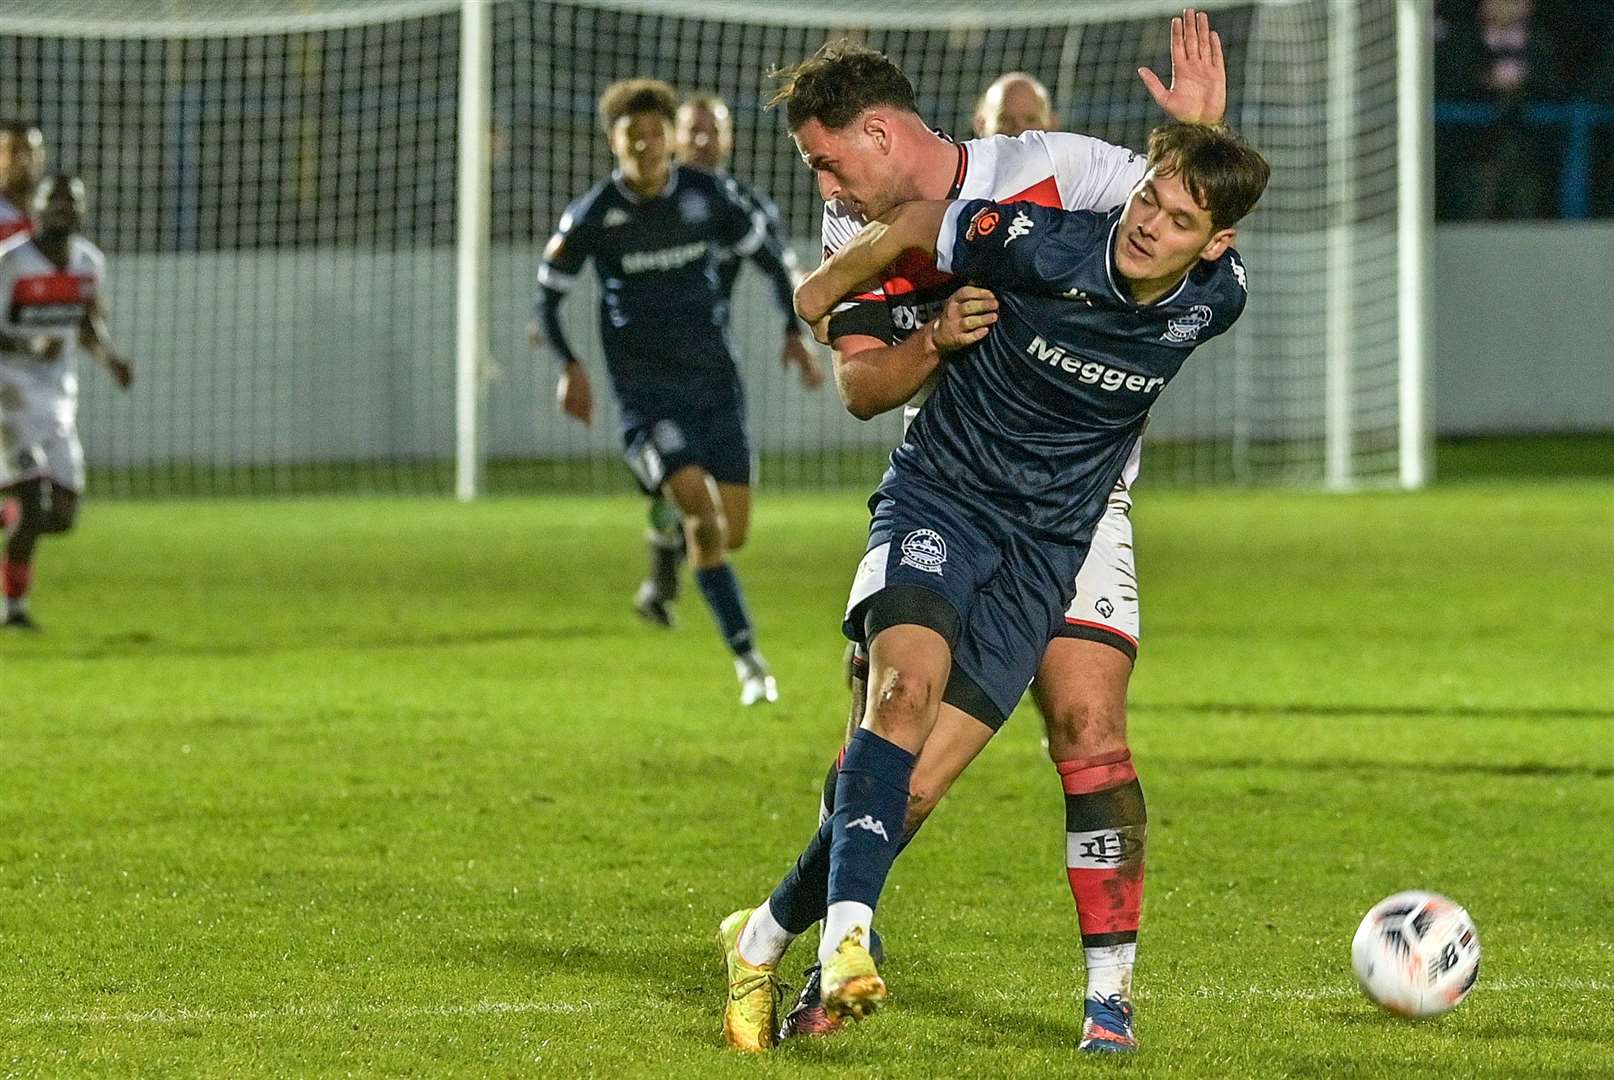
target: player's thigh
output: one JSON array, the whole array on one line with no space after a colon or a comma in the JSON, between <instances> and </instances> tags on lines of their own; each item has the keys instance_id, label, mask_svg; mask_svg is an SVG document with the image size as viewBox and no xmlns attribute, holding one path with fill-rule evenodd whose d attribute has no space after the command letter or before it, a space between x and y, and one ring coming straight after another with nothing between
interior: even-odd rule
<instances>
[{"instance_id":1,"label":"player's thigh","mask_svg":"<svg viewBox=\"0 0 1614 1080\"><path fill-rule=\"evenodd\" d=\"M1031 683L1050 641L1062 623L1069 589L1080 562L1082 550L1078 545L1062 545L1021 535L1007 543L1003 564L980 592L955 651L956 674L947 694L948 703L963 709L988 726L999 727L1010 716Z\"/></svg>"},{"instance_id":2,"label":"player's thigh","mask_svg":"<svg viewBox=\"0 0 1614 1080\"><path fill-rule=\"evenodd\" d=\"M919 755L911 780L906 828L910 832L921 824L962 773L991 740L995 730L945 701L939 710L936 722Z\"/></svg>"},{"instance_id":3,"label":"player's thigh","mask_svg":"<svg viewBox=\"0 0 1614 1080\"><path fill-rule=\"evenodd\" d=\"M1038 666L1032 692L1047 729L1050 757L1059 762L1117 751L1126 748L1126 699L1133 663L1131 657L1112 645L1101 641L1070 637L1056 637L1049 643Z\"/></svg>"},{"instance_id":4,"label":"player's thigh","mask_svg":"<svg viewBox=\"0 0 1614 1080\"><path fill-rule=\"evenodd\" d=\"M727 543L730 550L736 550L744 546L748 538L751 513L751 491L748 483L736 483L717 480L717 489L726 524Z\"/></svg>"}]
</instances>

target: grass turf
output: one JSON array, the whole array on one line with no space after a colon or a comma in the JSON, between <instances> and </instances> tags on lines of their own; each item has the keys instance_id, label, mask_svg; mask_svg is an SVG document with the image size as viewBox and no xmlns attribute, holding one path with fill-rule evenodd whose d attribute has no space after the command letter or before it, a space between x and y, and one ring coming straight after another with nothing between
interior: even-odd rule
<instances>
[{"instance_id":1,"label":"grass turf","mask_svg":"<svg viewBox=\"0 0 1614 1080\"><path fill-rule=\"evenodd\" d=\"M721 916L764 895L815 824L817 787L843 725L838 612L863 542L857 494L761 498L752 547L737 560L785 697L776 709L744 711L708 618L691 595L680 632L660 635L633 622L625 602L642 569L636 501L561 497L460 506L434 501L91 503L78 535L43 547L34 607L46 634L0 638L0 1076L132 1075L809 1076L1057 1075L1116 1067L1138 1076L1585 1077L1614 1074L1614 882L1606 824L1614 818L1614 486L1588 483L1459 486L1411 496L1142 491L1137 517L1145 606L1144 653L1133 687L1132 738L1151 806L1149 875L1138 981L1141 1054L1127 1062L1076 1060L1080 983L1073 911L1063 877L1062 799L1028 706L963 779L895 870L883 907L893 1005L845 1036L742 1060L718 1047L722 984L712 937ZM1478 989L1455 1014L1411 1026L1376 1012L1352 988L1347 948L1358 917L1380 896L1407 886L1447 891L1474 913L1487 954Z\"/></svg>"}]
</instances>

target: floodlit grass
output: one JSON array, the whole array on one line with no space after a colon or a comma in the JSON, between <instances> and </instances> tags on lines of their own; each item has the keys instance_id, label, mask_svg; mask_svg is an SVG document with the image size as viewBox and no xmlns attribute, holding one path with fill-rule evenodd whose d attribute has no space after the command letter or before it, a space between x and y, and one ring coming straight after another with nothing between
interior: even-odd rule
<instances>
[{"instance_id":1,"label":"floodlit grass","mask_svg":"<svg viewBox=\"0 0 1614 1080\"><path fill-rule=\"evenodd\" d=\"M740 710L730 666L692 589L679 632L661 635L634 622L626 601L641 572L641 507L630 498L494 500L90 503L79 534L42 548L35 607L44 635L0 638L0 1075L690 1076L1050 1076L1119 1068L1139 1077L1589 1077L1614 1075L1614 485L1461 485L1414 496L1141 491L1137 516L1146 626L1132 709L1133 744L1151 807L1149 878L1138 975L1140 1054L1133 1061L1078 1062L1080 951L1063 871L1062 798L1028 705L961 782L896 869L881 912L893 998L890 1009L843 1037L742 1060L719 1047L720 974L712 935L722 915L763 897L816 823L816 791L843 724L838 613L864 538L860 494L760 496L752 546L737 561L784 696L776 709ZM1355 992L1348 966L1349 935L1371 902L1408 886L1442 890L1471 909L1486 951L1479 988L1455 1014L1416 1026L1377 1013Z\"/></svg>"}]
</instances>

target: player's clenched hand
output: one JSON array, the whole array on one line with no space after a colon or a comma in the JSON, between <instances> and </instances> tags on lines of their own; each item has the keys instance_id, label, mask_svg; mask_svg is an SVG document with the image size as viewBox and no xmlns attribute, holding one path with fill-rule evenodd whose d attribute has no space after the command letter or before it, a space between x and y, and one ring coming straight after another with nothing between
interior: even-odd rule
<instances>
[{"instance_id":1,"label":"player's clenched hand","mask_svg":"<svg viewBox=\"0 0 1614 1080\"><path fill-rule=\"evenodd\" d=\"M817 389L823 382L824 377L821 368L799 335L793 334L786 336L781 356L782 365L787 369L796 367L803 387L810 390Z\"/></svg>"},{"instance_id":2,"label":"player's clenched hand","mask_svg":"<svg viewBox=\"0 0 1614 1080\"><path fill-rule=\"evenodd\" d=\"M1219 34L1211 29L1208 14L1189 8L1171 23L1172 82L1169 90L1150 68L1139 68L1138 74L1158 105L1173 119L1190 123L1219 124L1224 119L1227 99L1226 72Z\"/></svg>"},{"instance_id":3,"label":"player's clenched hand","mask_svg":"<svg viewBox=\"0 0 1614 1080\"><path fill-rule=\"evenodd\" d=\"M38 335L28 340L29 351L37 360L53 361L61 357L64 347L62 338L48 335Z\"/></svg>"},{"instance_id":4,"label":"player's clenched hand","mask_svg":"<svg viewBox=\"0 0 1614 1080\"><path fill-rule=\"evenodd\" d=\"M998 300L989 290L973 286L962 286L951 295L937 318L933 332L933 341L938 352L944 354L970 346L984 338L997 320Z\"/></svg>"},{"instance_id":5,"label":"player's clenched hand","mask_svg":"<svg viewBox=\"0 0 1614 1080\"><path fill-rule=\"evenodd\" d=\"M587 375L580 363L573 361L567 365L557 385L557 398L563 413L587 425L591 424L593 407L591 386Z\"/></svg>"},{"instance_id":6,"label":"player's clenched hand","mask_svg":"<svg viewBox=\"0 0 1614 1080\"><path fill-rule=\"evenodd\" d=\"M542 330L538 321L535 319L528 322L527 333L529 344L533 349L541 349L545 344L545 339Z\"/></svg>"}]
</instances>

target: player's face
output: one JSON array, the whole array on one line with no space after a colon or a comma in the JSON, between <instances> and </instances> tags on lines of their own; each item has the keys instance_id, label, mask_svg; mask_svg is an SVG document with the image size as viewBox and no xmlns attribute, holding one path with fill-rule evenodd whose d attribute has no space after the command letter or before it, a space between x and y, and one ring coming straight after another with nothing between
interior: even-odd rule
<instances>
[{"instance_id":1,"label":"player's face","mask_svg":"<svg viewBox=\"0 0 1614 1080\"><path fill-rule=\"evenodd\" d=\"M1028 130L1048 130L1055 127L1048 103L1030 83L1017 80L988 95L977 117L977 131L982 137L999 134L1017 136Z\"/></svg>"},{"instance_id":2,"label":"player's face","mask_svg":"<svg viewBox=\"0 0 1614 1080\"><path fill-rule=\"evenodd\" d=\"M11 132L0 132L0 187L10 190L35 187L42 175L46 157L41 134L36 130L30 130L25 136Z\"/></svg>"},{"instance_id":3,"label":"player's face","mask_svg":"<svg viewBox=\"0 0 1614 1080\"><path fill-rule=\"evenodd\" d=\"M1217 230L1212 223L1209 211L1197 204L1177 173L1161 174L1151 168L1130 196L1116 234L1115 267L1124 277L1136 283L1178 279L1200 259L1217 259L1235 236L1232 228Z\"/></svg>"},{"instance_id":4,"label":"player's face","mask_svg":"<svg viewBox=\"0 0 1614 1080\"><path fill-rule=\"evenodd\" d=\"M803 160L815 172L821 197L827 202L838 201L870 221L901 203L917 197L914 187L891 152L891 143L883 129L865 124L866 114L842 129L831 131L815 119L809 121L794 132L793 137Z\"/></svg>"},{"instance_id":5,"label":"player's face","mask_svg":"<svg viewBox=\"0 0 1614 1080\"><path fill-rule=\"evenodd\" d=\"M81 231L85 214L84 197L81 186L68 182L58 182L42 190L34 208L42 233L49 234L77 233Z\"/></svg>"},{"instance_id":6,"label":"player's face","mask_svg":"<svg viewBox=\"0 0 1614 1080\"><path fill-rule=\"evenodd\" d=\"M610 143L617 163L630 184L639 187L656 187L665 182L671 164L672 125L662 114L654 112L643 112L619 117L613 126Z\"/></svg>"},{"instance_id":7,"label":"player's face","mask_svg":"<svg viewBox=\"0 0 1614 1080\"><path fill-rule=\"evenodd\" d=\"M703 106L683 106L679 111L676 132L677 155L681 161L703 168L714 170L722 167L732 151L732 123L727 109L716 110Z\"/></svg>"}]
</instances>

